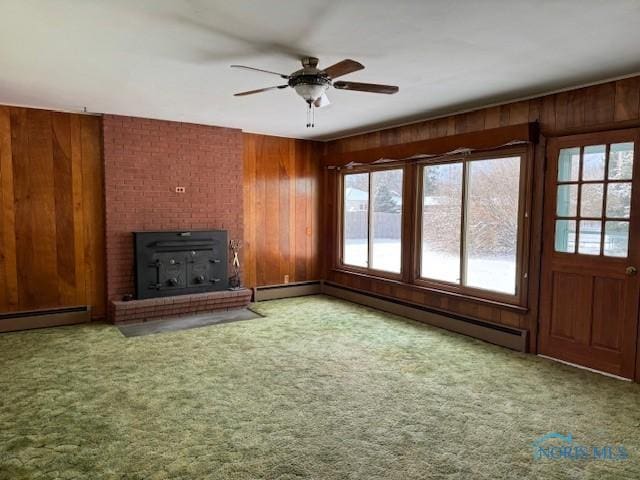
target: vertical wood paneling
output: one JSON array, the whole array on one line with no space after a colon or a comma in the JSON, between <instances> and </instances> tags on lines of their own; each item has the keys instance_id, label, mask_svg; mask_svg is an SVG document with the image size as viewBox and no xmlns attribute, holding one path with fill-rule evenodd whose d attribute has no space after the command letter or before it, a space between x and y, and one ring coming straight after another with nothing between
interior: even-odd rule
<instances>
[{"instance_id":1,"label":"vertical wood paneling","mask_svg":"<svg viewBox=\"0 0 640 480\"><path fill-rule=\"evenodd\" d=\"M285 275L291 281L319 280L319 236L318 225L320 166L318 156L321 146L313 142L291 139L250 134L244 134L244 193L245 245L244 258L245 284L252 287L285 283Z\"/></svg>"},{"instance_id":2,"label":"vertical wood paneling","mask_svg":"<svg viewBox=\"0 0 640 480\"><path fill-rule=\"evenodd\" d=\"M529 113L527 122L533 122L539 121L542 107L542 99L538 98L537 99L533 99L528 102L529 106Z\"/></svg>"},{"instance_id":3,"label":"vertical wood paneling","mask_svg":"<svg viewBox=\"0 0 640 480\"><path fill-rule=\"evenodd\" d=\"M585 94L585 125L591 125L608 124L614 121L615 103L615 83L607 83L605 84L588 87Z\"/></svg>"},{"instance_id":4,"label":"vertical wood paneling","mask_svg":"<svg viewBox=\"0 0 640 480\"><path fill-rule=\"evenodd\" d=\"M542 129L549 131L556 131L556 97L552 95L543 97L542 101L539 121Z\"/></svg>"},{"instance_id":5,"label":"vertical wood paneling","mask_svg":"<svg viewBox=\"0 0 640 480\"><path fill-rule=\"evenodd\" d=\"M566 111L567 119L566 118L567 127L572 128L578 127L584 124L585 118L585 101L587 92L584 88L568 92L567 101L567 107Z\"/></svg>"},{"instance_id":6,"label":"vertical wood paneling","mask_svg":"<svg viewBox=\"0 0 640 480\"><path fill-rule=\"evenodd\" d=\"M640 115L640 77L633 77L616 82L615 95L615 106L614 117L615 121L627 121L637 119Z\"/></svg>"},{"instance_id":7,"label":"vertical wood paneling","mask_svg":"<svg viewBox=\"0 0 640 480\"><path fill-rule=\"evenodd\" d=\"M93 307L93 317L104 317L106 313L105 296L106 288L105 284L106 276L104 255L105 249L104 176L104 169L101 152L102 151L101 126L99 117L80 116L80 131L84 212L85 263L87 300Z\"/></svg>"},{"instance_id":8,"label":"vertical wood paneling","mask_svg":"<svg viewBox=\"0 0 640 480\"><path fill-rule=\"evenodd\" d=\"M73 185L71 151L71 133L70 116L62 113L53 113L51 117L52 125L52 143L55 203L56 244L62 248L57 248L57 265L59 297L58 302L65 305L75 303L77 281L76 281L74 212Z\"/></svg>"},{"instance_id":9,"label":"vertical wood paneling","mask_svg":"<svg viewBox=\"0 0 640 480\"><path fill-rule=\"evenodd\" d=\"M281 277L280 264L281 256L288 254L287 250L280 252L280 225L281 219L280 204L282 195L280 181L280 168L281 144L270 138L265 141L262 151L265 155L258 160L262 168L260 172L265 175L266 184L265 197L266 210L261 214L265 216L266 251L265 262L265 270L262 275L266 284L274 284L283 283L283 277Z\"/></svg>"},{"instance_id":10,"label":"vertical wood paneling","mask_svg":"<svg viewBox=\"0 0 640 480\"><path fill-rule=\"evenodd\" d=\"M10 111L8 107L0 106L0 311L12 311L17 309L19 304L17 276L17 266L15 236L15 212L14 201L11 128Z\"/></svg>"},{"instance_id":11,"label":"vertical wood paneling","mask_svg":"<svg viewBox=\"0 0 640 480\"><path fill-rule=\"evenodd\" d=\"M244 257L242 263L242 272L245 285L254 286L257 284L255 264L256 264L255 256L256 248L255 242L257 241L256 234L258 219L256 215L257 205L257 192L259 188L256 177L256 143L244 140L243 178L244 221L244 240L241 254ZM253 222L248 220L253 218Z\"/></svg>"},{"instance_id":12,"label":"vertical wood paneling","mask_svg":"<svg viewBox=\"0 0 640 480\"><path fill-rule=\"evenodd\" d=\"M86 262L85 241L85 234L84 229L85 221L84 202L83 198L84 192L83 173L81 128L80 117L73 115L70 119L71 174L72 178L73 220L73 235L75 259L76 293L75 304L82 305L87 297L87 272L85 266ZM91 305L99 304L102 308L102 299L95 298ZM90 218L89 214L86 218Z\"/></svg>"},{"instance_id":13,"label":"vertical wood paneling","mask_svg":"<svg viewBox=\"0 0 640 480\"><path fill-rule=\"evenodd\" d=\"M491 107L485 110L485 128L489 129L496 128L500 127L501 110L499 106Z\"/></svg>"},{"instance_id":14,"label":"vertical wood paneling","mask_svg":"<svg viewBox=\"0 0 640 480\"><path fill-rule=\"evenodd\" d=\"M528 122L529 114L529 101L523 101L510 104L509 115L509 124L514 125ZM478 128L473 131L481 130L481 128ZM479 115L480 113L483 111L479 111Z\"/></svg>"},{"instance_id":15,"label":"vertical wood paneling","mask_svg":"<svg viewBox=\"0 0 640 480\"><path fill-rule=\"evenodd\" d=\"M23 311L81 305L91 305L95 317L104 315L104 251L102 162L100 140L100 118L22 108L0 107L0 205L3 211L0 220L0 312ZM83 124L88 126L83 133Z\"/></svg>"},{"instance_id":16,"label":"vertical wood paneling","mask_svg":"<svg viewBox=\"0 0 640 480\"><path fill-rule=\"evenodd\" d=\"M56 195L54 180L53 149L53 135L50 112L38 110L27 110L28 126L28 170L22 173L30 176L29 187L23 194L26 213L30 218L21 217L18 222L30 223L30 236L25 239L32 247L30 252L23 251L18 271L22 278L21 284L30 303L50 307L62 305L59 292L57 240Z\"/></svg>"}]
</instances>

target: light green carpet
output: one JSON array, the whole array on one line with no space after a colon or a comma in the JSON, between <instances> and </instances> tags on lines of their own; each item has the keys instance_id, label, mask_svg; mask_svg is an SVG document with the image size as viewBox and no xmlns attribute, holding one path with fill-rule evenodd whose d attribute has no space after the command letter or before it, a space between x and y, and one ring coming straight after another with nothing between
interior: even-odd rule
<instances>
[{"instance_id":1,"label":"light green carpet","mask_svg":"<svg viewBox=\"0 0 640 480\"><path fill-rule=\"evenodd\" d=\"M137 338L124 338L115 327L97 324L0 335L0 479L79 478L93 479L391 479L640 479L640 386L524 355L344 302L318 296L261 303L256 309L268 318ZM532 460L532 441L548 432L571 433L577 442L587 445L624 444L631 458L623 461Z\"/></svg>"}]
</instances>

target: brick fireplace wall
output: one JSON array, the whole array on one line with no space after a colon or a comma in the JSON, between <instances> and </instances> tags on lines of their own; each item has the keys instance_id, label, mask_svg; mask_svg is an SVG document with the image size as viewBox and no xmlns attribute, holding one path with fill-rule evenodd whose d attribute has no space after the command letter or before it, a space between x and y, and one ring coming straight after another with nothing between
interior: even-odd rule
<instances>
[{"instance_id":1,"label":"brick fireplace wall","mask_svg":"<svg viewBox=\"0 0 640 480\"><path fill-rule=\"evenodd\" d=\"M240 130L191 124L109 115L103 117L103 131L105 174L107 295L110 300L120 299L124 294L135 294L132 231L141 231L223 229L229 231L229 239L243 239L243 138ZM176 187L185 187L185 193L176 193Z\"/></svg>"}]
</instances>

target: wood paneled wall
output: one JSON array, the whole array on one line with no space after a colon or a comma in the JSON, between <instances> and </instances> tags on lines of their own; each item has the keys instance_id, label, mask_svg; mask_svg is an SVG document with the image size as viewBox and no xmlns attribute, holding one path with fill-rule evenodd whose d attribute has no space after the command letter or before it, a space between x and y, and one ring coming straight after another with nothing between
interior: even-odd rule
<instances>
[{"instance_id":1,"label":"wood paneled wall","mask_svg":"<svg viewBox=\"0 0 640 480\"><path fill-rule=\"evenodd\" d=\"M0 106L0 213L0 312L24 311L71 306L90 305L95 319L105 315L103 174L100 118L96 117L31 109Z\"/></svg>"},{"instance_id":2,"label":"wood paneled wall","mask_svg":"<svg viewBox=\"0 0 640 480\"><path fill-rule=\"evenodd\" d=\"M287 275L290 282L320 280L320 200L321 172L319 160L320 144L308 141L244 133L244 245L241 255L243 261L244 283L249 287L283 284Z\"/></svg>"},{"instance_id":3,"label":"wood paneled wall","mask_svg":"<svg viewBox=\"0 0 640 480\"><path fill-rule=\"evenodd\" d=\"M480 109L470 112L344 138L326 143L325 148L327 154L354 151L435 138L469 132L535 121L540 123L541 133L547 137L630 126L636 126L640 120L640 76L532 99L488 108Z\"/></svg>"},{"instance_id":4,"label":"wood paneled wall","mask_svg":"<svg viewBox=\"0 0 640 480\"><path fill-rule=\"evenodd\" d=\"M532 189L532 229L530 245L529 286L528 310L524 311L437 292L406 284L343 271L336 269L336 256L335 231L337 219L337 186L338 176L334 170L325 170L323 181L324 185L323 216L326 259L323 266L323 278L359 290L387 296L448 312L526 329L530 332L529 347L534 352L536 347L538 296L542 230L542 203L546 137L593 131L601 131L640 125L640 76L509 104L476 110L471 112L353 136L329 142L324 145L324 155L359 151L524 123L538 121L543 137L535 149Z\"/></svg>"}]
</instances>

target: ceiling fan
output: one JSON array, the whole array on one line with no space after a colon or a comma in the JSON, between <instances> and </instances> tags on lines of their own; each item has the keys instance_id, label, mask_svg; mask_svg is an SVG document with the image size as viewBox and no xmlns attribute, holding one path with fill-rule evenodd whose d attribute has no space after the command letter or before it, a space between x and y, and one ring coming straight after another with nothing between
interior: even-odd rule
<instances>
[{"instance_id":1,"label":"ceiling fan","mask_svg":"<svg viewBox=\"0 0 640 480\"><path fill-rule=\"evenodd\" d=\"M346 59L322 70L318 68L318 59L314 57L305 57L301 60L303 68L288 75L271 71L240 65L231 65L232 68L241 68L276 75L286 80L286 84L237 93L233 96L244 96L277 89L293 88L299 96L303 98L308 105L309 109L307 115L307 127L314 127L313 108L321 108L330 104L326 91L331 87L344 90L360 91L374 93L393 94L398 92L399 87L388 85L342 81L333 81L337 78L365 68L362 64L350 59Z\"/></svg>"}]
</instances>

